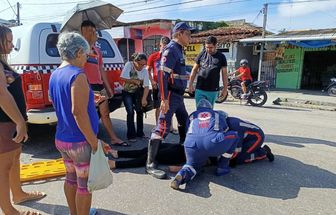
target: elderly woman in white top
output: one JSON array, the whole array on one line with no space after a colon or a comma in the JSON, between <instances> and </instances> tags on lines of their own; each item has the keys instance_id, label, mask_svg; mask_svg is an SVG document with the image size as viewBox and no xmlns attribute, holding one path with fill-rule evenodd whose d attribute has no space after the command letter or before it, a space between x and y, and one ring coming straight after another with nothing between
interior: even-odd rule
<instances>
[{"instance_id":1,"label":"elderly woman in white top","mask_svg":"<svg viewBox=\"0 0 336 215\"><path fill-rule=\"evenodd\" d=\"M127 114L127 136L128 140L135 143L138 137L142 138L146 136L143 131L143 114L142 107L145 107L147 104L147 98L149 90L149 78L147 69L145 67L147 64L147 58L145 54L140 53L136 53L132 55L130 62L127 62L121 74L121 78L125 81L123 93L123 100ZM137 129L135 129L134 116L134 110L137 115ZM140 88L144 87L143 94L139 94ZM139 96L143 96L140 99ZM142 102L137 102L140 100Z\"/></svg>"}]
</instances>

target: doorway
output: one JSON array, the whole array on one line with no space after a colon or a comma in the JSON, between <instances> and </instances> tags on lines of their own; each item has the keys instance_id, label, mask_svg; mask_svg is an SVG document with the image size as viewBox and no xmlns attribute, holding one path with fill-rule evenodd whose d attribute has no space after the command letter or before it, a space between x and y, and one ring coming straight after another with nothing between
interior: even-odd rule
<instances>
[{"instance_id":1,"label":"doorway","mask_svg":"<svg viewBox=\"0 0 336 215\"><path fill-rule=\"evenodd\" d=\"M159 48L160 40L162 36L160 35L153 35L143 40L143 47L144 53L148 56L154 52L159 51Z\"/></svg>"},{"instance_id":2,"label":"doorway","mask_svg":"<svg viewBox=\"0 0 336 215\"><path fill-rule=\"evenodd\" d=\"M130 39L124 38L118 41L118 47L121 54L123 58L124 62L127 62L135 52L135 43L133 39ZM127 55L128 52L128 57Z\"/></svg>"},{"instance_id":3,"label":"doorway","mask_svg":"<svg viewBox=\"0 0 336 215\"><path fill-rule=\"evenodd\" d=\"M330 79L331 78L336 76L336 51L309 51L304 53L304 58L302 75L301 84L301 89L314 90L320 90L328 84Z\"/></svg>"}]
</instances>

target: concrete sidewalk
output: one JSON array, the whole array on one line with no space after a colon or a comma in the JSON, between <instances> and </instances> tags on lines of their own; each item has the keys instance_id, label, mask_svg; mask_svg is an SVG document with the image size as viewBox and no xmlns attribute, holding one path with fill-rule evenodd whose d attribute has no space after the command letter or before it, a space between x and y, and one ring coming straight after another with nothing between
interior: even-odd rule
<instances>
[{"instance_id":1,"label":"concrete sidewalk","mask_svg":"<svg viewBox=\"0 0 336 215\"><path fill-rule=\"evenodd\" d=\"M298 90L280 90L274 89L276 90L272 90L267 94L269 95L268 102L269 103L274 101L279 98L281 100L277 100L279 105L295 107L301 107L306 108L323 110L336 111L336 97L333 97L326 94L328 93L323 93L320 91Z\"/></svg>"}]
</instances>

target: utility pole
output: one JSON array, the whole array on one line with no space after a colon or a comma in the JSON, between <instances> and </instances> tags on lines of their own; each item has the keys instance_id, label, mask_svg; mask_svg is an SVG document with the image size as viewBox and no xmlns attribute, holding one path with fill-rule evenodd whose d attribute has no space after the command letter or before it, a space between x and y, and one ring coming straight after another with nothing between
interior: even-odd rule
<instances>
[{"instance_id":1,"label":"utility pole","mask_svg":"<svg viewBox=\"0 0 336 215\"><path fill-rule=\"evenodd\" d=\"M21 25L20 20L20 4L21 3L17 2L17 25L20 26Z\"/></svg>"},{"instance_id":2,"label":"utility pole","mask_svg":"<svg viewBox=\"0 0 336 215\"><path fill-rule=\"evenodd\" d=\"M258 74L258 81L260 81L261 77L261 73L263 57L264 47L265 45L263 41L261 42L260 55L259 63ZM263 11L264 16L263 21L263 25L262 38L265 38L266 28L267 18L268 4L266 4L268 3L264 4Z\"/></svg>"}]
</instances>

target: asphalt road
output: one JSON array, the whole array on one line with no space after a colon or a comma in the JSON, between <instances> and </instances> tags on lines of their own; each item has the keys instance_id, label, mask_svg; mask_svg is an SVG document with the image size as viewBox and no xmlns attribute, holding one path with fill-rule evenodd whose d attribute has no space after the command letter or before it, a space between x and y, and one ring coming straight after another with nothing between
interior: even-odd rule
<instances>
[{"instance_id":1,"label":"asphalt road","mask_svg":"<svg viewBox=\"0 0 336 215\"><path fill-rule=\"evenodd\" d=\"M232 116L237 116L255 123L262 127L266 135L266 142L272 149L275 155L275 162L262 161L247 165L242 165L233 169L229 175L218 177L214 176L215 167L209 167L182 191L175 191L168 186L171 180L158 180L144 173L144 168L130 169L114 171L113 176L114 183L107 189L94 193L93 206L98 208L99 214L230 214L323 214L336 214L336 156L336 112L303 109L274 106L269 103L264 107L258 108L227 102L214 107L226 111ZM22 162L27 163L33 161L60 158L53 142L55 127L49 126L30 126L30 142L23 147ZM69 214L63 191L64 178L51 180L33 183L23 185L25 190L39 190L47 192L48 196L40 201L24 205L39 210L44 214ZM116 132L124 139L126 134L126 111L122 108L111 114ZM154 123L154 112L150 112L145 120L145 131L148 135ZM194 100L185 98L186 107L190 113L195 107ZM142 141L133 144L132 148L141 148L147 144ZM168 141L177 143L177 136L169 135ZM98 135L105 140L109 140L103 131ZM126 149L121 147L117 149Z\"/></svg>"}]
</instances>

